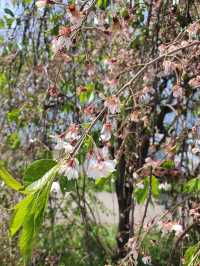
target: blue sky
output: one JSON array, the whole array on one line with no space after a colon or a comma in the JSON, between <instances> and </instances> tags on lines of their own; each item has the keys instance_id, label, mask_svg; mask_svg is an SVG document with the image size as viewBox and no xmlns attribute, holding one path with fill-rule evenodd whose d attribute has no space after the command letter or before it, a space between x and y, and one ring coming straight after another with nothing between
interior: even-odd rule
<instances>
[{"instance_id":1,"label":"blue sky","mask_svg":"<svg viewBox=\"0 0 200 266\"><path fill-rule=\"evenodd\" d=\"M11 3L10 0L0 0L0 15L1 17L4 12L4 8L6 8L7 6L7 8L11 7Z\"/></svg>"}]
</instances>

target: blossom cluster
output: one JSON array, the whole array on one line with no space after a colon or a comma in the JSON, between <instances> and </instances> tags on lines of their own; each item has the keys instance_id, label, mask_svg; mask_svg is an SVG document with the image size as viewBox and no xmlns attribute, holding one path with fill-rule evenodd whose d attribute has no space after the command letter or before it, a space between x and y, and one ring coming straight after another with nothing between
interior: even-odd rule
<instances>
[{"instance_id":1,"label":"blossom cluster","mask_svg":"<svg viewBox=\"0 0 200 266\"><path fill-rule=\"evenodd\" d=\"M78 159L74 158L69 159L60 166L60 174L62 174L68 178L68 180L73 180L78 179L79 176L84 174L90 178L95 179L96 179L109 176L109 175L115 171L116 161L109 158L109 155L107 147L102 147L104 148L96 148L90 151L89 152L86 157L85 161L82 166L81 164L80 166Z\"/></svg>"}]
</instances>

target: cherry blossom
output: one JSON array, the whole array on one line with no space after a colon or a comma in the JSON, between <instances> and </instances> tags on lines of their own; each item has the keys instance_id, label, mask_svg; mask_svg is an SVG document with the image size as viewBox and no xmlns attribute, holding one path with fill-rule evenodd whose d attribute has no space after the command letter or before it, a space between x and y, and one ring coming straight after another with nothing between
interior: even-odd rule
<instances>
[{"instance_id":1,"label":"cherry blossom","mask_svg":"<svg viewBox=\"0 0 200 266\"><path fill-rule=\"evenodd\" d=\"M53 39L51 44L51 48L54 54L55 54L59 51L63 49L64 43L63 45L63 40L60 38L57 38Z\"/></svg>"},{"instance_id":2,"label":"cherry blossom","mask_svg":"<svg viewBox=\"0 0 200 266\"><path fill-rule=\"evenodd\" d=\"M71 124L67 130L64 134L65 139L68 141L72 141L76 140L80 137L79 132L79 126L75 125L76 124Z\"/></svg>"},{"instance_id":3,"label":"cherry blossom","mask_svg":"<svg viewBox=\"0 0 200 266\"><path fill-rule=\"evenodd\" d=\"M138 122L139 122L141 114L142 113L138 110L133 111L130 115L130 120L137 123Z\"/></svg>"},{"instance_id":4,"label":"cherry blossom","mask_svg":"<svg viewBox=\"0 0 200 266\"><path fill-rule=\"evenodd\" d=\"M69 160L66 163L61 165L60 168L59 173L64 175L69 179L67 180L71 180L78 179L79 175L79 163L77 159L73 159L73 158Z\"/></svg>"},{"instance_id":5,"label":"cherry blossom","mask_svg":"<svg viewBox=\"0 0 200 266\"><path fill-rule=\"evenodd\" d=\"M84 108L84 111L83 109L85 116L87 116L89 118L91 118L95 113L95 109L94 104L93 106L92 104Z\"/></svg>"},{"instance_id":6,"label":"cherry blossom","mask_svg":"<svg viewBox=\"0 0 200 266\"><path fill-rule=\"evenodd\" d=\"M61 26L59 29L59 35L61 36L65 36L66 37L70 36L71 32L71 28L69 27Z\"/></svg>"},{"instance_id":7,"label":"cherry blossom","mask_svg":"<svg viewBox=\"0 0 200 266\"><path fill-rule=\"evenodd\" d=\"M115 113L120 111L120 102L118 97L114 96L112 96L108 97L105 101L104 105L106 106L104 107L107 107L111 114L115 114Z\"/></svg>"},{"instance_id":8,"label":"cherry blossom","mask_svg":"<svg viewBox=\"0 0 200 266\"><path fill-rule=\"evenodd\" d=\"M54 140L55 138L56 143L57 142L54 148L56 150L62 150L64 149L66 153L70 153L72 152L74 148L69 142L65 141L62 135L54 135L56 136L51 136Z\"/></svg>"},{"instance_id":9,"label":"cherry blossom","mask_svg":"<svg viewBox=\"0 0 200 266\"><path fill-rule=\"evenodd\" d=\"M100 137L102 141L106 142L110 140L112 131L112 124L109 122L108 122L104 124L102 128Z\"/></svg>"},{"instance_id":10,"label":"cherry blossom","mask_svg":"<svg viewBox=\"0 0 200 266\"><path fill-rule=\"evenodd\" d=\"M171 190L171 184L170 184L166 182L165 183L161 183L159 186L159 189L162 190L167 191Z\"/></svg>"},{"instance_id":11,"label":"cherry blossom","mask_svg":"<svg viewBox=\"0 0 200 266\"><path fill-rule=\"evenodd\" d=\"M116 161L114 160L110 160L108 156L107 148L102 148L104 149L96 149L95 151L91 151L88 155L84 164L84 166L87 176L91 178L95 179L103 177L106 177L115 171L116 163Z\"/></svg>"},{"instance_id":12,"label":"cherry blossom","mask_svg":"<svg viewBox=\"0 0 200 266\"><path fill-rule=\"evenodd\" d=\"M80 11L77 8L75 4L70 4L72 5L69 5L68 9L69 11L68 16L69 14L70 23L74 26L76 26L80 24L81 22L82 15Z\"/></svg>"},{"instance_id":13,"label":"cherry blossom","mask_svg":"<svg viewBox=\"0 0 200 266\"><path fill-rule=\"evenodd\" d=\"M174 222L169 221L167 222L161 222L158 224L161 229L166 231L168 232L172 232L174 231L176 236L178 236L183 232L183 228L181 224Z\"/></svg>"},{"instance_id":14,"label":"cherry blossom","mask_svg":"<svg viewBox=\"0 0 200 266\"><path fill-rule=\"evenodd\" d=\"M151 264L151 257L150 256L146 256L142 258L142 262L145 264L149 264L147 265Z\"/></svg>"},{"instance_id":15,"label":"cherry blossom","mask_svg":"<svg viewBox=\"0 0 200 266\"><path fill-rule=\"evenodd\" d=\"M177 98L184 96L183 95L183 89L180 85L176 84L178 85L173 86L172 90L173 92L173 96Z\"/></svg>"},{"instance_id":16,"label":"cherry blossom","mask_svg":"<svg viewBox=\"0 0 200 266\"><path fill-rule=\"evenodd\" d=\"M48 4L54 4L55 2L51 0L40 0L36 1L35 5L39 8L43 8L44 7Z\"/></svg>"},{"instance_id":17,"label":"cherry blossom","mask_svg":"<svg viewBox=\"0 0 200 266\"><path fill-rule=\"evenodd\" d=\"M174 231L176 236L180 235L183 231L183 229L182 225L178 224L173 224L171 230Z\"/></svg>"},{"instance_id":18,"label":"cherry blossom","mask_svg":"<svg viewBox=\"0 0 200 266\"><path fill-rule=\"evenodd\" d=\"M195 22L193 23L188 27L187 31L189 35L189 39L193 39L192 38L197 36L198 35L200 31L200 27L199 23Z\"/></svg>"},{"instance_id":19,"label":"cherry blossom","mask_svg":"<svg viewBox=\"0 0 200 266\"><path fill-rule=\"evenodd\" d=\"M59 182L53 182L51 188L51 192L56 193L54 194L58 194L62 191L61 190Z\"/></svg>"},{"instance_id":20,"label":"cherry blossom","mask_svg":"<svg viewBox=\"0 0 200 266\"><path fill-rule=\"evenodd\" d=\"M175 68L175 64L173 62L166 60L163 62L164 74L167 75L172 74L172 72L173 72Z\"/></svg>"},{"instance_id":21,"label":"cherry blossom","mask_svg":"<svg viewBox=\"0 0 200 266\"><path fill-rule=\"evenodd\" d=\"M71 39L69 37L61 36L59 37L58 37L52 40L52 44L51 48L54 54L58 54L56 53L60 51L64 48L66 48L68 51L70 47L71 47L72 43Z\"/></svg>"},{"instance_id":22,"label":"cherry blossom","mask_svg":"<svg viewBox=\"0 0 200 266\"><path fill-rule=\"evenodd\" d=\"M196 76L196 77L192 79L189 81L189 85L193 87L197 87L200 86L200 76Z\"/></svg>"},{"instance_id":23,"label":"cherry blossom","mask_svg":"<svg viewBox=\"0 0 200 266\"><path fill-rule=\"evenodd\" d=\"M109 79L108 76L105 80L105 85L106 83L108 87L109 85L109 88L113 89L116 88L117 84L118 84L118 80L114 78L113 79Z\"/></svg>"}]
</instances>

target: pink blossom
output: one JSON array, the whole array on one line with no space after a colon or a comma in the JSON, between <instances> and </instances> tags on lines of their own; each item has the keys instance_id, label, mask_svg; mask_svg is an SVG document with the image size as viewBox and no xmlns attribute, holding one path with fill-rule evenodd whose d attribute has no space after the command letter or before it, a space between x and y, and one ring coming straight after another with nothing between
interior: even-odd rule
<instances>
[{"instance_id":1,"label":"pink blossom","mask_svg":"<svg viewBox=\"0 0 200 266\"><path fill-rule=\"evenodd\" d=\"M105 101L104 105L106 106L104 107L107 107L111 114L115 114L115 113L120 111L120 102L118 97L114 96L112 96L108 97Z\"/></svg>"},{"instance_id":2,"label":"pink blossom","mask_svg":"<svg viewBox=\"0 0 200 266\"><path fill-rule=\"evenodd\" d=\"M71 143L68 142L64 140L63 136L61 135L57 135L53 136L50 136L55 139L56 143L55 148L55 150L62 150L64 149L67 154L71 153L72 152L74 148Z\"/></svg>"},{"instance_id":3,"label":"pink blossom","mask_svg":"<svg viewBox=\"0 0 200 266\"><path fill-rule=\"evenodd\" d=\"M71 124L67 130L64 134L64 138L68 141L72 141L76 140L80 137L79 132L79 126L75 125L76 124Z\"/></svg>"},{"instance_id":4,"label":"pink blossom","mask_svg":"<svg viewBox=\"0 0 200 266\"><path fill-rule=\"evenodd\" d=\"M59 173L64 175L67 176L68 180L71 180L78 179L79 175L79 163L77 159L73 159L73 158L69 160L68 159L67 163L64 164L60 166L60 168Z\"/></svg>"},{"instance_id":5,"label":"pink blossom","mask_svg":"<svg viewBox=\"0 0 200 266\"><path fill-rule=\"evenodd\" d=\"M172 88L173 92L173 96L177 98L184 96L183 95L183 89L180 85L176 85Z\"/></svg>"},{"instance_id":6,"label":"pink blossom","mask_svg":"<svg viewBox=\"0 0 200 266\"><path fill-rule=\"evenodd\" d=\"M164 73L165 75L169 75L170 74L174 71L175 67L175 64L173 62L166 60L163 62Z\"/></svg>"},{"instance_id":7,"label":"pink blossom","mask_svg":"<svg viewBox=\"0 0 200 266\"><path fill-rule=\"evenodd\" d=\"M103 140L102 141L106 142L110 140L111 136L112 128L112 124L108 122L104 124L101 131L101 136L99 137Z\"/></svg>"},{"instance_id":8,"label":"pink blossom","mask_svg":"<svg viewBox=\"0 0 200 266\"><path fill-rule=\"evenodd\" d=\"M69 9L69 13L68 13L70 21L70 22L73 26L77 26L81 23L82 15L81 13L77 8L75 4L70 4L68 8Z\"/></svg>"},{"instance_id":9,"label":"pink blossom","mask_svg":"<svg viewBox=\"0 0 200 266\"><path fill-rule=\"evenodd\" d=\"M55 54L60 51L64 48L66 48L68 51L72 43L70 38L69 37L61 36L59 37L52 40L52 45L51 47L54 54Z\"/></svg>"},{"instance_id":10,"label":"pink blossom","mask_svg":"<svg viewBox=\"0 0 200 266\"><path fill-rule=\"evenodd\" d=\"M87 176L91 178L95 179L108 176L113 172L115 171L116 161L114 160L110 160L108 157L108 153L107 148L102 148L104 149L96 149L95 151L91 151L88 155L84 164L84 166Z\"/></svg>"},{"instance_id":11,"label":"pink blossom","mask_svg":"<svg viewBox=\"0 0 200 266\"><path fill-rule=\"evenodd\" d=\"M37 0L39 1L35 1L37 2L35 3L38 8L42 8L46 6L48 4L54 4L55 2L51 0Z\"/></svg>"}]
</instances>

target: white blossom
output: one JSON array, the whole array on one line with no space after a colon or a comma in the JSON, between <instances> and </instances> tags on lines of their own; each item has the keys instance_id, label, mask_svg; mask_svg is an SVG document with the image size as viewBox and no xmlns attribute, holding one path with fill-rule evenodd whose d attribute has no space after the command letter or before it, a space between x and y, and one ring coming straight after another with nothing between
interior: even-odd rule
<instances>
[{"instance_id":1,"label":"white blossom","mask_svg":"<svg viewBox=\"0 0 200 266\"><path fill-rule=\"evenodd\" d=\"M111 114L115 114L115 113L120 111L120 102L118 97L114 96L112 96L108 97L105 101L104 105L106 106L104 107L107 107Z\"/></svg>"},{"instance_id":2,"label":"white blossom","mask_svg":"<svg viewBox=\"0 0 200 266\"><path fill-rule=\"evenodd\" d=\"M109 159L108 154L107 148L102 148L104 149L97 149L89 154L87 157L85 162L84 165L85 170L88 177L95 179L108 176L113 172L115 171L116 163L116 161L114 160Z\"/></svg>"},{"instance_id":3,"label":"white blossom","mask_svg":"<svg viewBox=\"0 0 200 266\"><path fill-rule=\"evenodd\" d=\"M64 136L65 140L69 141L73 141L79 138L80 137L79 132L79 127L77 125L73 124L71 125L70 125L66 132Z\"/></svg>"},{"instance_id":4,"label":"white blossom","mask_svg":"<svg viewBox=\"0 0 200 266\"><path fill-rule=\"evenodd\" d=\"M53 136L50 136L55 139L56 143L55 148L54 146L55 150L62 150L64 149L66 153L71 153L73 151L74 147L68 142L64 140L63 139L61 136L57 135Z\"/></svg>"},{"instance_id":5,"label":"white blossom","mask_svg":"<svg viewBox=\"0 0 200 266\"><path fill-rule=\"evenodd\" d=\"M178 224L173 224L171 228L172 231L175 231L175 235L177 236L181 234L183 232L183 228L182 225Z\"/></svg>"},{"instance_id":6,"label":"white blossom","mask_svg":"<svg viewBox=\"0 0 200 266\"><path fill-rule=\"evenodd\" d=\"M55 2L51 0L39 0L37 1L36 1L35 5L39 8L43 8L48 4L54 4Z\"/></svg>"},{"instance_id":7,"label":"white blossom","mask_svg":"<svg viewBox=\"0 0 200 266\"><path fill-rule=\"evenodd\" d=\"M141 183L137 183L136 186L138 189L144 189L144 184L140 182Z\"/></svg>"},{"instance_id":8,"label":"white blossom","mask_svg":"<svg viewBox=\"0 0 200 266\"><path fill-rule=\"evenodd\" d=\"M151 264L151 257L150 256L146 256L142 258L142 262L145 264Z\"/></svg>"},{"instance_id":9,"label":"white blossom","mask_svg":"<svg viewBox=\"0 0 200 266\"><path fill-rule=\"evenodd\" d=\"M110 140L111 136L112 127L111 123L105 123L102 128L100 137L102 141L105 141L106 142Z\"/></svg>"},{"instance_id":10,"label":"white blossom","mask_svg":"<svg viewBox=\"0 0 200 266\"><path fill-rule=\"evenodd\" d=\"M40 1L36 1L35 5L39 8L42 8L46 6L47 5L47 1L43 0L39 0Z\"/></svg>"},{"instance_id":11,"label":"white blossom","mask_svg":"<svg viewBox=\"0 0 200 266\"><path fill-rule=\"evenodd\" d=\"M64 47L63 38L56 38L52 40L51 47L53 53L55 54Z\"/></svg>"},{"instance_id":12,"label":"white blossom","mask_svg":"<svg viewBox=\"0 0 200 266\"><path fill-rule=\"evenodd\" d=\"M51 48L54 54L56 54L56 53L64 48L66 48L68 51L69 49L70 48L72 43L70 38L69 37L61 36L60 37L53 39L51 44Z\"/></svg>"},{"instance_id":13,"label":"white blossom","mask_svg":"<svg viewBox=\"0 0 200 266\"><path fill-rule=\"evenodd\" d=\"M170 184L166 182L165 183L161 183L159 186L159 189L162 190L167 191L171 190L171 184Z\"/></svg>"},{"instance_id":14,"label":"white blossom","mask_svg":"<svg viewBox=\"0 0 200 266\"><path fill-rule=\"evenodd\" d=\"M51 192L53 192L57 194L58 194L62 191L61 190L59 182L53 182L51 188Z\"/></svg>"},{"instance_id":15,"label":"white blossom","mask_svg":"<svg viewBox=\"0 0 200 266\"><path fill-rule=\"evenodd\" d=\"M79 163L77 159L71 159L64 164L60 166L60 168L59 173L64 175L69 179L67 180L71 180L78 179L79 175Z\"/></svg>"}]
</instances>

